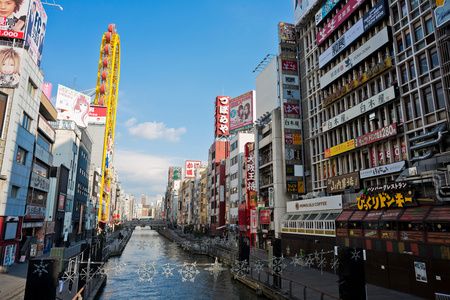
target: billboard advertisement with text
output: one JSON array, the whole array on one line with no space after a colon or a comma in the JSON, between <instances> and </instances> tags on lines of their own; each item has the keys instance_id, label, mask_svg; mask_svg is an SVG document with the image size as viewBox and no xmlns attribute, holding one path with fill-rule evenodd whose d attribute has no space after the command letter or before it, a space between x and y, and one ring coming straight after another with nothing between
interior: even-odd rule
<instances>
[{"instance_id":1,"label":"billboard advertisement with text","mask_svg":"<svg viewBox=\"0 0 450 300\"><path fill-rule=\"evenodd\" d=\"M55 108L57 109L58 115L58 119L69 120L75 121L77 125L83 127L87 127L88 123L88 118L90 106L90 98L89 96L61 85L58 85L58 89Z\"/></svg>"},{"instance_id":2,"label":"billboard advertisement with text","mask_svg":"<svg viewBox=\"0 0 450 300\"><path fill-rule=\"evenodd\" d=\"M247 93L230 100L230 132L234 132L248 128L253 125L255 110L255 91L251 91Z\"/></svg>"},{"instance_id":3,"label":"billboard advertisement with text","mask_svg":"<svg viewBox=\"0 0 450 300\"><path fill-rule=\"evenodd\" d=\"M38 66L40 66L43 49L45 34L47 23L47 16L42 4L39 0L31 0L29 9L28 14L28 20L26 26L27 30L26 31L25 48L27 48L31 56Z\"/></svg>"}]
</instances>

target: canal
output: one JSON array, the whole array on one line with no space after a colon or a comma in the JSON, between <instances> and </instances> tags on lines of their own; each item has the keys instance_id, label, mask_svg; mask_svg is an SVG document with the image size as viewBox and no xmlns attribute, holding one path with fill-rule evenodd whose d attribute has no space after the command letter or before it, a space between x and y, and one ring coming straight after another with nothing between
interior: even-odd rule
<instances>
[{"instance_id":1,"label":"canal","mask_svg":"<svg viewBox=\"0 0 450 300\"><path fill-rule=\"evenodd\" d=\"M205 255L198 255L185 251L178 245L146 227L147 228L136 228L121 257L111 257L105 266L108 276L107 283L101 294L100 299L104 300L111 299L216 299L267 299L257 296L254 290L250 289L243 284L233 278L229 271L229 267L223 264L219 265L215 263L215 259Z\"/></svg>"}]
</instances>

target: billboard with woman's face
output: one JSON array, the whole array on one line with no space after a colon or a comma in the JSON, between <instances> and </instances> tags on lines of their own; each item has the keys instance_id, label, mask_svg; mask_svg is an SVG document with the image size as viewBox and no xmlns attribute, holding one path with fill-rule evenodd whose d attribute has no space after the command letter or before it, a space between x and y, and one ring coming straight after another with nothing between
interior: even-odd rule
<instances>
[{"instance_id":1,"label":"billboard with woman's face","mask_svg":"<svg viewBox=\"0 0 450 300\"><path fill-rule=\"evenodd\" d=\"M253 126L255 110L255 91L252 91L232 99L231 98L230 105L230 133L249 128Z\"/></svg>"},{"instance_id":2,"label":"billboard with woman's face","mask_svg":"<svg viewBox=\"0 0 450 300\"><path fill-rule=\"evenodd\" d=\"M87 127L88 123L89 110L90 106L90 97L84 94L61 85L58 85L58 89L55 108L56 107L58 114L58 119L67 120L71 120L75 121L77 125L83 127Z\"/></svg>"},{"instance_id":3,"label":"billboard with woman's face","mask_svg":"<svg viewBox=\"0 0 450 300\"><path fill-rule=\"evenodd\" d=\"M18 87L20 80L20 67L22 56L22 49L18 48L6 47L0 47L0 87L5 88L14 88Z\"/></svg>"}]
</instances>

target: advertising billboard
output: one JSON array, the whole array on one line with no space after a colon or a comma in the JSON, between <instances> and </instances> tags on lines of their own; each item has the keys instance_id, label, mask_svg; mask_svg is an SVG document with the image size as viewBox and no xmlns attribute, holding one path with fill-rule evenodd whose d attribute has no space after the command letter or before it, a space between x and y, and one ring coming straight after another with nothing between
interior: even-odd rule
<instances>
[{"instance_id":1,"label":"advertising billboard","mask_svg":"<svg viewBox=\"0 0 450 300\"><path fill-rule=\"evenodd\" d=\"M97 124L106 124L107 112L107 107L105 106L97 106L91 105L89 108L88 123Z\"/></svg>"},{"instance_id":2,"label":"advertising billboard","mask_svg":"<svg viewBox=\"0 0 450 300\"><path fill-rule=\"evenodd\" d=\"M0 36L4 37L20 39L24 39L24 32L26 28L27 22L27 16L30 0L16 1L1 1L2 6L0 10Z\"/></svg>"},{"instance_id":3,"label":"advertising billboard","mask_svg":"<svg viewBox=\"0 0 450 300\"><path fill-rule=\"evenodd\" d=\"M279 43L291 44L295 44L296 39L295 28L294 24L285 23L281 21L278 25L279 39Z\"/></svg>"},{"instance_id":4,"label":"advertising billboard","mask_svg":"<svg viewBox=\"0 0 450 300\"><path fill-rule=\"evenodd\" d=\"M327 0L323 6L318 10L315 16L316 27L318 26L327 15L340 1L341 0Z\"/></svg>"},{"instance_id":5,"label":"advertising billboard","mask_svg":"<svg viewBox=\"0 0 450 300\"><path fill-rule=\"evenodd\" d=\"M359 37L386 16L386 9L384 0L380 1L360 19L348 30L340 37L327 49L319 56L319 68L322 68L335 57L346 48L351 44Z\"/></svg>"},{"instance_id":6,"label":"advertising billboard","mask_svg":"<svg viewBox=\"0 0 450 300\"><path fill-rule=\"evenodd\" d=\"M386 27L381 30L374 36L361 46L350 54L345 60L339 63L328 72L324 76L320 77L320 85L322 89L344 74L348 71L352 69L354 65L356 65L362 61L380 48L384 45L389 42L389 34L388 27Z\"/></svg>"},{"instance_id":7,"label":"advertising billboard","mask_svg":"<svg viewBox=\"0 0 450 300\"><path fill-rule=\"evenodd\" d=\"M333 33L335 29L339 27L342 23L356 11L360 5L364 3L364 0L350 0L331 20L331 21L322 28L317 35L317 45L319 45L329 36Z\"/></svg>"},{"instance_id":8,"label":"advertising billboard","mask_svg":"<svg viewBox=\"0 0 450 300\"><path fill-rule=\"evenodd\" d=\"M58 89L55 108L57 109L58 115L58 119L67 120L71 120L75 121L77 125L83 127L87 127L88 123L88 118L90 106L90 97L77 91L71 89L62 85L58 85Z\"/></svg>"},{"instance_id":9,"label":"advertising billboard","mask_svg":"<svg viewBox=\"0 0 450 300\"><path fill-rule=\"evenodd\" d=\"M27 48L31 56L38 66L40 66L43 49L46 28L47 20L47 16L42 4L40 0L30 0L30 3L28 13L28 20L26 24L26 29L25 48Z\"/></svg>"},{"instance_id":10,"label":"advertising billboard","mask_svg":"<svg viewBox=\"0 0 450 300\"><path fill-rule=\"evenodd\" d=\"M298 68L297 67L297 61L294 61L282 60L282 70L288 71L292 71L297 72Z\"/></svg>"},{"instance_id":11,"label":"advertising billboard","mask_svg":"<svg viewBox=\"0 0 450 300\"><path fill-rule=\"evenodd\" d=\"M227 136L229 135L230 123L230 119L229 121L230 115L229 109L230 107L230 97L226 96L218 96L216 97L215 108L215 137L219 136L217 135L223 136Z\"/></svg>"},{"instance_id":12,"label":"advertising billboard","mask_svg":"<svg viewBox=\"0 0 450 300\"><path fill-rule=\"evenodd\" d=\"M187 160L189 161L185 161L185 178L194 178L195 176L195 170L200 164L201 166L201 161L195 161Z\"/></svg>"},{"instance_id":13,"label":"advertising billboard","mask_svg":"<svg viewBox=\"0 0 450 300\"><path fill-rule=\"evenodd\" d=\"M255 110L255 92L254 90L247 93L237 97L230 100L230 133L249 128L253 126Z\"/></svg>"},{"instance_id":14,"label":"advertising billboard","mask_svg":"<svg viewBox=\"0 0 450 300\"><path fill-rule=\"evenodd\" d=\"M296 26L302 19L305 15L305 14L309 12L312 7L316 4L317 0L293 0L294 14L294 18Z\"/></svg>"},{"instance_id":15,"label":"advertising billboard","mask_svg":"<svg viewBox=\"0 0 450 300\"><path fill-rule=\"evenodd\" d=\"M22 49L18 48L6 47L0 47L0 88L17 88L19 84L21 75L20 74L20 65L22 58L23 54Z\"/></svg>"},{"instance_id":16,"label":"advertising billboard","mask_svg":"<svg viewBox=\"0 0 450 300\"><path fill-rule=\"evenodd\" d=\"M283 103L284 113L287 114L295 114L299 115L300 113L300 104Z\"/></svg>"},{"instance_id":17,"label":"advertising billboard","mask_svg":"<svg viewBox=\"0 0 450 300\"><path fill-rule=\"evenodd\" d=\"M450 0L436 0L436 7L435 11L436 23L437 27L440 27L446 24L450 21Z\"/></svg>"},{"instance_id":18,"label":"advertising billboard","mask_svg":"<svg viewBox=\"0 0 450 300\"><path fill-rule=\"evenodd\" d=\"M43 82L42 88L42 92L44 93L48 100L51 100L52 88L52 83L47 82Z\"/></svg>"},{"instance_id":19,"label":"advertising billboard","mask_svg":"<svg viewBox=\"0 0 450 300\"><path fill-rule=\"evenodd\" d=\"M327 131L333 128L341 125L350 120L362 115L363 114L394 99L395 97L395 87L391 86L385 90L356 105L352 107L340 114L328 120L323 123L323 131Z\"/></svg>"},{"instance_id":20,"label":"advertising billboard","mask_svg":"<svg viewBox=\"0 0 450 300\"><path fill-rule=\"evenodd\" d=\"M256 170L254 150L254 143L249 142L245 144L245 149L246 171L246 182L247 200L247 204L249 207L253 207L257 206L257 196L256 179L255 175Z\"/></svg>"},{"instance_id":21,"label":"advertising billboard","mask_svg":"<svg viewBox=\"0 0 450 300\"><path fill-rule=\"evenodd\" d=\"M390 164L389 164L382 166L375 167L363 170L360 171L360 178L362 179L367 178L384 175L399 172L403 170L405 166L405 161L402 161Z\"/></svg>"}]
</instances>

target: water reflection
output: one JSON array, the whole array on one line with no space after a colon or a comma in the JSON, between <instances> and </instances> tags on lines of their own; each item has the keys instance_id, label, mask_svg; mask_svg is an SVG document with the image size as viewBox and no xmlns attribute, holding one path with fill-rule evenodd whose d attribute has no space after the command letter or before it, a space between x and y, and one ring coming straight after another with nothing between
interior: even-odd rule
<instances>
[{"instance_id":1,"label":"water reflection","mask_svg":"<svg viewBox=\"0 0 450 300\"><path fill-rule=\"evenodd\" d=\"M262 297L257 297L254 291L232 278L227 265L215 265L215 259L208 256L192 254L184 251L177 244L170 241L149 228L137 228L134 232L121 257L111 258L106 265L108 272L108 281L100 299L213 299L266 299ZM220 267L225 270L211 271Z\"/></svg>"}]
</instances>

